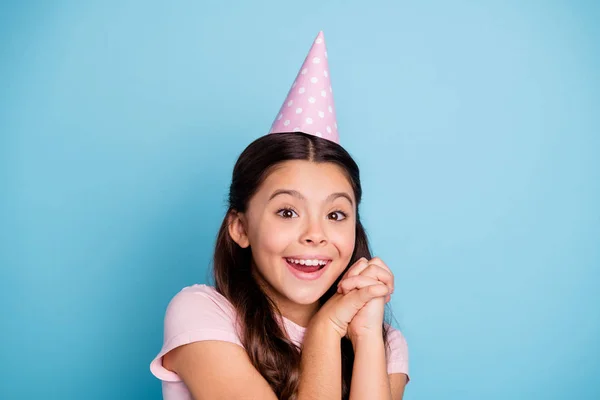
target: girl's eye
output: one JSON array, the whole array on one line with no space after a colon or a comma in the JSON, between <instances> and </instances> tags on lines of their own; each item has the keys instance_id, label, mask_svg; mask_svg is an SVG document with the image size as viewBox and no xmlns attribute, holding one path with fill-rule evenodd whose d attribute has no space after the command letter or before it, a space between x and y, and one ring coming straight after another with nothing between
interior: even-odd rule
<instances>
[{"instance_id":1,"label":"girl's eye","mask_svg":"<svg viewBox=\"0 0 600 400\"><path fill-rule=\"evenodd\" d=\"M336 211L329 214L330 219L337 221L340 221L345 219L346 218L346 214L344 212L340 211Z\"/></svg>"},{"instance_id":2,"label":"girl's eye","mask_svg":"<svg viewBox=\"0 0 600 400\"><path fill-rule=\"evenodd\" d=\"M297 213L293 210L289 208L285 208L278 211L277 214L286 219L289 219L294 217L295 214L297 217Z\"/></svg>"}]
</instances>

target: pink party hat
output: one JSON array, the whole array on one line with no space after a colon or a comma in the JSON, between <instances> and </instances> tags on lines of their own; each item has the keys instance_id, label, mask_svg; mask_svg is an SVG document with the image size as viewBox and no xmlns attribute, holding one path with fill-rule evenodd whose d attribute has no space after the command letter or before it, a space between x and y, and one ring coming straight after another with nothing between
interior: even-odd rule
<instances>
[{"instance_id":1,"label":"pink party hat","mask_svg":"<svg viewBox=\"0 0 600 400\"><path fill-rule=\"evenodd\" d=\"M320 137L339 143L339 138L331 83L328 65L326 46L322 30L317 36L273 124L269 133L302 132Z\"/></svg>"}]
</instances>

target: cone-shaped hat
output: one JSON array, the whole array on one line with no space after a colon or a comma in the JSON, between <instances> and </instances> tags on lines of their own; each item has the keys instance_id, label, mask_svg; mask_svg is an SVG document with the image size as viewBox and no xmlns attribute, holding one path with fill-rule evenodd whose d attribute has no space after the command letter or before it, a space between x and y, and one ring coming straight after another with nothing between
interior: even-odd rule
<instances>
[{"instance_id":1,"label":"cone-shaped hat","mask_svg":"<svg viewBox=\"0 0 600 400\"><path fill-rule=\"evenodd\" d=\"M269 133L302 132L320 137L339 143L339 139L330 73L328 66L327 53L323 32L321 31L317 36L284 102L273 123Z\"/></svg>"}]
</instances>

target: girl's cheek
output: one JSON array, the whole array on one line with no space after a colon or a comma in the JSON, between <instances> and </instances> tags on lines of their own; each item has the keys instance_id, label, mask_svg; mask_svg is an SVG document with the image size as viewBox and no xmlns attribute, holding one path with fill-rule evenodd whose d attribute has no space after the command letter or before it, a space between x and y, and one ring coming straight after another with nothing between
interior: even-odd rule
<instances>
[{"instance_id":1,"label":"girl's cheek","mask_svg":"<svg viewBox=\"0 0 600 400\"><path fill-rule=\"evenodd\" d=\"M354 251L355 241L355 237L354 232L346 233L345 231L344 233L340 233L332 237L331 242L337 247L339 251L341 256L349 259Z\"/></svg>"}]
</instances>

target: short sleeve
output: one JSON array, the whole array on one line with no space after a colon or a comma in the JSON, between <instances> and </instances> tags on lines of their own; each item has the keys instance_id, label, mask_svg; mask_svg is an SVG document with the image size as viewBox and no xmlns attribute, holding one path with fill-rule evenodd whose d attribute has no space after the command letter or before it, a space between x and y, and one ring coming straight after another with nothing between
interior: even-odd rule
<instances>
[{"instance_id":1,"label":"short sleeve","mask_svg":"<svg viewBox=\"0 0 600 400\"><path fill-rule=\"evenodd\" d=\"M386 349L387 355L387 370L388 374L399 373L404 373L409 377L409 368L408 361L409 361L408 346L405 338L401 332L391 327L389 327L387 342L388 342L388 348Z\"/></svg>"},{"instance_id":2,"label":"short sleeve","mask_svg":"<svg viewBox=\"0 0 600 400\"><path fill-rule=\"evenodd\" d=\"M180 382L181 380L177 374L164 368L162 364L162 357L167 353L175 348L187 344L200 341L213 340L230 342L243 347L238 335L236 327L234 310L230 303L212 288L205 285L194 285L184 289L175 295L167 307L164 320L164 337L162 349L150 364L150 371L160 380L170 382Z\"/></svg>"}]
</instances>

